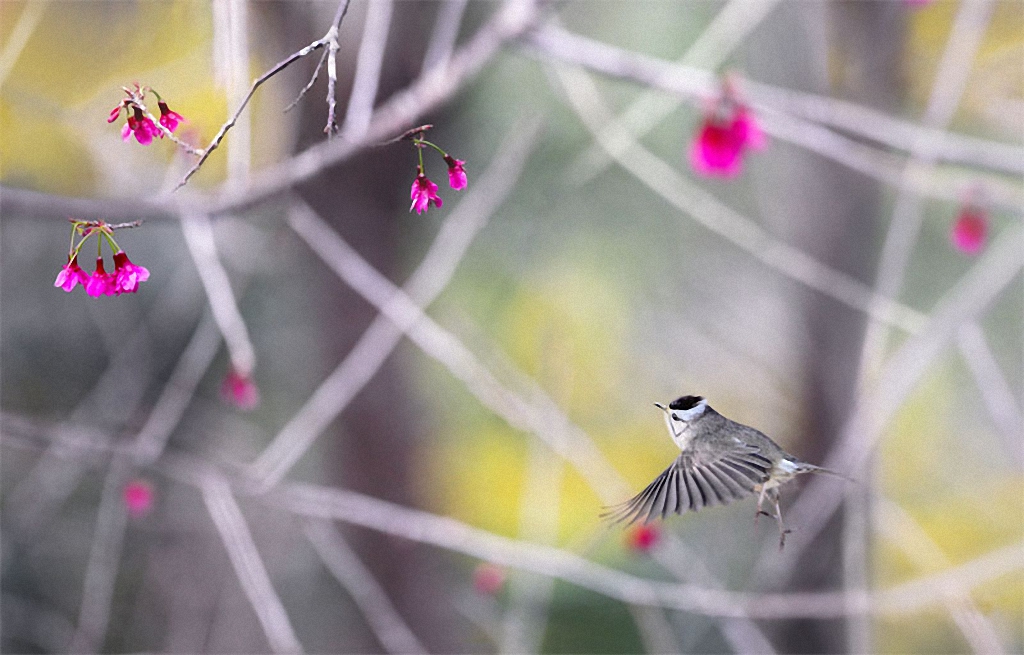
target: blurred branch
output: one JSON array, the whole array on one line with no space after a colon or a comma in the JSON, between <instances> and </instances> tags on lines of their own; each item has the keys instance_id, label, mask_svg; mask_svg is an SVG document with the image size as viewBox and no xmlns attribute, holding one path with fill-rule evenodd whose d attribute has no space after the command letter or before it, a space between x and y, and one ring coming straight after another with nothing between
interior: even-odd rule
<instances>
[{"instance_id":1,"label":"blurred branch","mask_svg":"<svg viewBox=\"0 0 1024 655\"><path fill-rule=\"evenodd\" d=\"M350 140L363 138L368 128L373 114L373 107L378 91L383 59L393 12L394 4L393 0L370 0L367 5L367 13L357 58L356 68L344 123L341 130L343 137ZM328 129L337 129L328 124Z\"/></svg>"},{"instance_id":2,"label":"blurred branch","mask_svg":"<svg viewBox=\"0 0 1024 655\"><path fill-rule=\"evenodd\" d=\"M587 483L604 502L611 504L629 495L628 486L599 450L586 432L577 426L533 380L511 367L509 372L523 391L521 395L504 386L460 340L437 324L410 298L371 266L308 206L296 204L288 223L336 274L374 306L428 355L443 365L486 407L504 419L512 427L535 435L550 446L554 452L573 465ZM756 626L749 622L744 631L727 633L737 638L756 634ZM678 547L665 553L681 556ZM690 565L694 568L700 568L697 560ZM767 643L761 636L758 642Z\"/></svg>"},{"instance_id":3,"label":"blurred branch","mask_svg":"<svg viewBox=\"0 0 1024 655\"><path fill-rule=\"evenodd\" d=\"M701 187L682 176L672 167L638 144L617 157L616 161L637 179L679 210L774 270L875 319L911 333L919 332L925 320L924 315L893 300L879 296L865 284L836 269L831 268L800 250L776 238L749 219L734 211ZM616 124L608 122L608 113L587 73L556 64L554 68L560 83L577 115L598 139L604 138L598 130L601 124L605 124L608 131L614 130Z\"/></svg>"},{"instance_id":4,"label":"blurred branch","mask_svg":"<svg viewBox=\"0 0 1024 655\"><path fill-rule=\"evenodd\" d=\"M111 609L127 523L127 515L122 498L122 491L130 476L130 459L124 456L111 459L105 480L94 523L93 538L85 573L77 627L67 652L102 652L108 628Z\"/></svg>"},{"instance_id":5,"label":"blurred branch","mask_svg":"<svg viewBox=\"0 0 1024 655\"><path fill-rule=\"evenodd\" d=\"M518 181L539 136L541 124L537 119L514 126L496 151L500 154L467 192L466 196L446 219L419 266L404 286L405 292L420 306L428 306L447 286L476 235L484 228ZM323 431L373 377L401 339L402 333L386 316L378 315L343 360L289 421L249 468L250 473L265 489L277 484L303 455Z\"/></svg>"},{"instance_id":6,"label":"blurred branch","mask_svg":"<svg viewBox=\"0 0 1024 655\"><path fill-rule=\"evenodd\" d=\"M428 74L435 67L444 67L450 58L462 21L463 15L469 0L445 0L439 4L434 26L423 60L420 76Z\"/></svg>"},{"instance_id":7,"label":"blurred branch","mask_svg":"<svg viewBox=\"0 0 1024 655\"><path fill-rule=\"evenodd\" d=\"M5 81L21 55L31 36L38 25L49 4L46 0L36 0L38 1L25 3L13 27L7 36L6 41L0 53L0 89L4 86Z\"/></svg>"},{"instance_id":8,"label":"blurred branch","mask_svg":"<svg viewBox=\"0 0 1024 655\"><path fill-rule=\"evenodd\" d=\"M962 97L993 8L991 0L965 0L959 6L936 72L922 122L925 127L937 130L934 134L921 133L911 145L908 160L901 171L897 195L877 268L875 290L881 297L900 298L907 267L918 240L923 217L922 199L912 187L914 180L930 177L936 165L937 154ZM872 509L871 494L877 481L873 467L866 466L860 480L866 484L860 493L851 494L844 517L846 525L844 540L844 574L846 587L868 585L868 560L870 519L865 517ZM857 386L860 391L869 386L882 363L890 335L888 326L869 322L862 341ZM872 628L866 621L859 621L849 632L851 652L870 652Z\"/></svg>"},{"instance_id":9,"label":"blurred branch","mask_svg":"<svg viewBox=\"0 0 1024 655\"><path fill-rule=\"evenodd\" d=\"M306 520L304 524L304 532L326 567L352 598L363 614L378 640L387 652L397 654L426 654L426 650L396 610L380 585L337 529L330 522L321 520Z\"/></svg>"},{"instance_id":10,"label":"blurred branch","mask_svg":"<svg viewBox=\"0 0 1024 655\"><path fill-rule=\"evenodd\" d=\"M449 518L403 507L347 490L301 484L286 484L264 497L271 505L283 507L299 515L340 520L422 543L427 543L501 565L551 576L624 602L638 605L659 606L701 614L721 616L747 616L760 619L811 618L836 618L851 612L866 612L870 606L880 615L902 615L917 612L943 602L943 594L962 593L993 580L1024 569L1024 542L991 551L967 563L879 591L853 594L853 603L848 603L843 592L746 593L709 589L690 584L669 583L641 578L597 564L567 551L503 537Z\"/></svg>"},{"instance_id":11,"label":"blurred branch","mask_svg":"<svg viewBox=\"0 0 1024 655\"><path fill-rule=\"evenodd\" d=\"M200 382L214 359L222 337L211 315L204 314L168 379L145 423L136 436L133 446L135 463L139 466L150 465L158 459L174 430L180 422Z\"/></svg>"},{"instance_id":12,"label":"blurred branch","mask_svg":"<svg viewBox=\"0 0 1024 655\"><path fill-rule=\"evenodd\" d=\"M1024 265L1024 250L1020 246L1024 224L1018 222L1004 229L972 268L935 306L925 329L907 339L886 362L873 388L860 396L853 412L843 428L841 439L826 459L824 466L857 475L882 436L885 429L937 357L955 337L962 325L975 319L1012 281ZM788 513L790 523L801 526L801 538L792 540L792 545L781 554L771 547L763 551L758 564L759 572L777 580L786 576L805 548L809 546L841 504L846 492L845 485L819 476L808 481Z\"/></svg>"},{"instance_id":13,"label":"blurred branch","mask_svg":"<svg viewBox=\"0 0 1024 655\"><path fill-rule=\"evenodd\" d=\"M887 536L889 542L922 569L941 569L949 567L951 563L938 546L911 514L898 504L880 495L873 498L877 503L874 519L878 530ZM954 621L963 634L974 653L995 655L1005 652L995 627L974 603L969 594L947 594L943 595L945 604Z\"/></svg>"},{"instance_id":14,"label":"blurred branch","mask_svg":"<svg viewBox=\"0 0 1024 655\"><path fill-rule=\"evenodd\" d=\"M824 124L899 150L910 150L914 143L924 140L941 143L935 154L939 160L965 164L1016 175L1024 173L1024 152L1020 147L921 126L854 103L767 85L736 75L738 85L754 108L790 118L795 126L807 121ZM536 56L542 55L599 73L636 82L647 87L660 89L690 102L696 102L719 95L722 83L716 74L706 70L681 65L620 48L552 26L546 26L529 34L525 51ZM789 140L789 134L776 134L765 125L765 130L774 136Z\"/></svg>"},{"instance_id":15,"label":"blurred branch","mask_svg":"<svg viewBox=\"0 0 1024 655\"><path fill-rule=\"evenodd\" d=\"M210 469L205 472L201 485L204 502L228 553L233 569L246 596L254 610L271 648L275 653L302 653L302 647L293 629L282 602L273 587L264 563L254 542L251 533L228 483L224 477Z\"/></svg>"},{"instance_id":16,"label":"blurred branch","mask_svg":"<svg viewBox=\"0 0 1024 655\"><path fill-rule=\"evenodd\" d=\"M218 258L214 233L208 216L183 205L181 224L184 239L197 270L208 299L214 320L224 338L233 369L240 375L247 378L252 374L255 364L255 353L247 329L226 271Z\"/></svg>"},{"instance_id":17,"label":"blurred branch","mask_svg":"<svg viewBox=\"0 0 1024 655\"><path fill-rule=\"evenodd\" d=\"M568 177L579 185L585 184L605 170L614 161L614 157L625 152L683 103L679 96L667 95L652 85L643 90L625 110L610 120L615 125L602 127L589 148L570 165ZM723 64L735 50L772 12L781 0L729 0L678 61L678 65L713 71ZM554 26L554 20L548 26Z\"/></svg>"},{"instance_id":18,"label":"blurred branch","mask_svg":"<svg viewBox=\"0 0 1024 655\"><path fill-rule=\"evenodd\" d=\"M1019 470L1024 470L1024 436L1022 432L1024 420L1012 390L992 352L986 340L984 332L977 322L970 322L963 325L956 334L957 345L964 361L973 376L977 387L997 429L1003 438L1005 449Z\"/></svg>"}]
</instances>

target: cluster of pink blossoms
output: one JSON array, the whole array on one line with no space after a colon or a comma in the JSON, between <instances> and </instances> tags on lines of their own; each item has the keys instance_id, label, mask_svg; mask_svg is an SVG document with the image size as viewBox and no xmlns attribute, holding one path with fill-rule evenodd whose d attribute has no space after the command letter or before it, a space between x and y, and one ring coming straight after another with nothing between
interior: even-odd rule
<instances>
[{"instance_id":1,"label":"cluster of pink blossoms","mask_svg":"<svg viewBox=\"0 0 1024 655\"><path fill-rule=\"evenodd\" d=\"M133 134L140 145L149 145L155 138L164 138L165 132L161 130L149 115L144 104L146 93L151 92L157 97L159 110L161 114L158 120L159 124L172 134L184 119L180 114L171 110L167 104L156 91L149 87L141 87L136 83L132 89L122 87L127 95L110 113L108 117L108 123L112 123L120 117L122 109L128 118L122 129L122 139L127 142Z\"/></svg>"},{"instance_id":2,"label":"cluster of pink blossoms","mask_svg":"<svg viewBox=\"0 0 1024 655\"><path fill-rule=\"evenodd\" d=\"M705 118L690 149L690 162L696 172L706 177L734 178L742 171L743 156L747 150L760 150L765 146L766 140L752 113L738 98L734 86L726 80L722 94L705 113Z\"/></svg>"},{"instance_id":3,"label":"cluster of pink blossoms","mask_svg":"<svg viewBox=\"0 0 1024 655\"><path fill-rule=\"evenodd\" d=\"M123 225L110 225L102 221L86 221L72 220L71 243L68 256L68 261L57 275L54 286L70 292L80 283L85 289L87 294L94 297L120 295L124 293L136 293L140 283L148 279L149 271L144 267L132 263L125 252L117 245L113 238L114 229L136 225L136 223ZM97 257L95 270L90 274L83 270L78 263L78 256L82 247L91 236L97 236ZM102 253L102 244L106 240L113 253L114 270L108 273L105 269ZM75 241L76 235L81 237L76 245Z\"/></svg>"},{"instance_id":4,"label":"cluster of pink blossoms","mask_svg":"<svg viewBox=\"0 0 1024 655\"><path fill-rule=\"evenodd\" d=\"M439 209L443 205L443 201L438 194L438 186L426 177L424 169L423 154L423 148L428 147L432 148L441 154L448 167L448 173L449 183L452 189L457 191L466 188L468 181L464 166L465 162L454 158L435 144L424 139L423 136L426 130L430 129L432 125L424 125L406 132L401 139L410 139L418 150L419 162L417 169L417 175L412 185L410 196L412 201L410 211L415 210L417 214L422 214L432 204Z\"/></svg>"}]
</instances>

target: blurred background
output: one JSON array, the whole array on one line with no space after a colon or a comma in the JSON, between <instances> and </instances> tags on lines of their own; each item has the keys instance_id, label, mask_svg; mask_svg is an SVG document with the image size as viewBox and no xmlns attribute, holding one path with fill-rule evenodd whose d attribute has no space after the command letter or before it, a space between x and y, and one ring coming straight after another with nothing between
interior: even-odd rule
<instances>
[{"instance_id":1,"label":"blurred background","mask_svg":"<svg viewBox=\"0 0 1024 655\"><path fill-rule=\"evenodd\" d=\"M144 147L104 120L132 82L151 86L185 119L176 136L205 147L260 73L327 33L339 8L335 1L0 2L0 361L2 365L0 648L5 652L934 652L1020 652L1024 647L1024 368L1021 205L1024 198L1024 12L1018 0L838 2L672 0L531 2L353 0L338 32L338 136L326 140L325 72L290 113L281 113L311 78L319 50L261 85L244 116L185 189L169 194L194 160L165 138ZM782 553L772 519L755 526L753 500L636 527L609 526L598 514L641 490L678 455L654 406L685 394L702 394L721 414L761 429L799 458L845 471L859 483L804 479L782 488L789 535ZM116 235L119 245L151 273L135 295L95 298L51 286L66 258L69 219L146 222ZM721 100L725 81L767 135L764 147L744 150L736 176L703 175L691 166L691 144L729 106ZM441 156L424 149L425 167L445 203L420 215L407 210L418 157L411 143L376 144L426 122L427 138L466 164L468 188L451 190ZM427 309L392 302L390 281ZM678 587L640 587L616 572ZM748 593L702 602L716 588Z\"/></svg>"}]
</instances>

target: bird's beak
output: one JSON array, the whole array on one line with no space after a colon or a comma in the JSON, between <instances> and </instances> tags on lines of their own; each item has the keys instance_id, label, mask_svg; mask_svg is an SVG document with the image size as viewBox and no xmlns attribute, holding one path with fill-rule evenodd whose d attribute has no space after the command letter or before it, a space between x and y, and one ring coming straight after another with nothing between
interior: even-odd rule
<instances>
[{"instance_id":1,"label":"bird's beak","mask_svg":"<svg viewBox=\"0 0 1024 655\"><path fill-rule=\"evenodd\" d=\"M664 405L660 403L655 402L654 405L663 411L667 412L668 408Z\"/></svg>"}]
</instances>

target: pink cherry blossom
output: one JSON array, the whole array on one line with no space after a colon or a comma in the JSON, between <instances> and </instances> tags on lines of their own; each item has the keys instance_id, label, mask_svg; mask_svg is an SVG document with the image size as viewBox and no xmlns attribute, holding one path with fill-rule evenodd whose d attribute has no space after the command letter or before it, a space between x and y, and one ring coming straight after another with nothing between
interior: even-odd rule
<instances>
[{"instance_id":1,"label":"pink cherry blossom","mask_svg":"<svg viewBox=\"0 0 1024 655\"><path fill-rule=\"evenodd\" d=\"M221 392L222 398L227 402L243 410L251 410L258 406L260 399L259 390L249 375L244 375L231 368L222 383Z\"/></svg>"},{"instance_id":2,"label":"pink cherry blossom","mask_svg":"<svg viewBox=\"0 0 1024 655\"><path fill-rule=\"evenodd\" d=\"M628 547L632 550L638 552L648 552L657 544L661 536L660 531L655 525L638 525L631 528L626 534L626 542Z\"/></svg>"},{"instance_id":3,"label":"pink cherry blossom","mask_svg":"<svg viewBox=\"0 0 1024 655\"><path fill-rule=\"evenodd\" d=\"M152 509L154 497L154 491L152 485L148 482L144 480L133 480L126 484L123 490L123 500L129 515L135 518L139 518L149 513Z\"/></svg>"},{"instance_id":4,"label":"pink cherry blossom","mask_svg":"<svg viewBox=\"0 0 1024 655\"><path fill-rule=\"evenodd\" d=\"M149 271L145 267L139 266L131 262L124 251L118 251L114 256L115 271L111 274L114 279L114 285L118 293L136 293L138 289L139 283L147 280L149 276Z\"/></svg>"},{"instance_id":5,"label":"pink cherry blossom","mask_svg":"<svg viewBox=\"0 0 1024 655\"><path fill-rule=\"evenodd\" d=\"M443 205L443 201L437 194L438 186L432 182L421 172L417 176L412 185L411 194L412 203L410 207L410 211L416 210L417 214L421 214L428 209L431 202L439 208Z\"/></svg>"},{"instance_id":6,"label":"pink cherry blossom","mask_svg":"<svg viewBox=\"0 0 1024 655\"><path fill-rule=\"evenodd\" d=\"M741 172L744 152L749 149L762 149L765 144L765 137L750 110L728 98L719 101L719 106L707 116L690 150L690 161L695 171L703 176L733 178Z\"/></svg>"},{"instance_id":7,"label":"pink cherry blossom","mask_svg":"<svg viewBox=\"0 0 1024 655\"><path fill-rule=\"evenodd\" d=\"M124 102L120 103L112 109L107 119L108 123L111 123L118 119L122 110L124 107Z\"/></svg>"},{"instance_id":8,"label":"pink cherry blossom","mask_svg":"<svg viewBox=\"0 0 1024 655\"><path fill-rule=\"evenodd\" d=\"M85 283L86 292L91 296L96 297L103 295L117 295L118 293L114 276L105 272L104 265L102 257L98 257L95 270Z\"/></svg>"},{"instance_id":9,"label":"pink cherry blossom","mask_svg":"<svg viewBox=\"0 0 1024 655\"><path fill-rule=\"evenodd\" d=\"M505 582L505 571L497 565L487 562L478 565L474 571L473 576L473 582L475 590L482 595L494 596L501 590Z\"/></svg>"},{"instance_id":10,"label":"pink cherry blossom","mask_svg":"<svg viewBox=\"0 0 1024 655\"><path fill-rule=\"evenodd\" d=\"M455 159L448 155L444 155L444 159L448 166L449 183L452 189L459 190L466 188L467 184L467 176L464 169L464 161Z\"/></svg>"},{"instance_id":11,"label":"pink cherry blossom","mask_svg":"<svg viewBox=\"0 0 1024 655\"><path fill-rule=\"evenodd\" d=\"M133 132L137 141L142 145L149 145L155 136L163 136L159 129L153 121L147 117L136 107L133 114L129 115L126 124L122 129L122 140L127 141Z\"/></svg>"},{"instance_id":12,"label":"pink cherry blossom","mask_svg":"<svg viewBox=\"0 0 1024 655\"><path fill-rule=\"evenodd\" d=\"M951 234L951 240L954 247L961 252L968 254L977 254L982 248L986 239L988 228L988 222L985 213L973 207L968 206L962 209L952 227Z\"/></svg>"},{"instance_id":13,"label":"pink cherry blossom","mask_svg":"<svg viewBox=\"0 0 1024 655\"><path fill-rule=\"evenodd\" d=\"M174 132L180 122L184 120L181 115L169 109L168 105L164 101L160 100L158 104L161 114L158 122L171 132Z\"/></svg>"},{"instance_id":14,"label":"pink cherry blossom","mask_svg":"<svg viewBox=\"0 0 1024 655\"><path fill-rule=\"evenodd\" d=\"M80 283L84 286L89 282L89 275L77 264L77 256L73 256L67 264L63 266L53 285L60 288L69 293L76 285Z\"/></svg>"}]
</instances>

